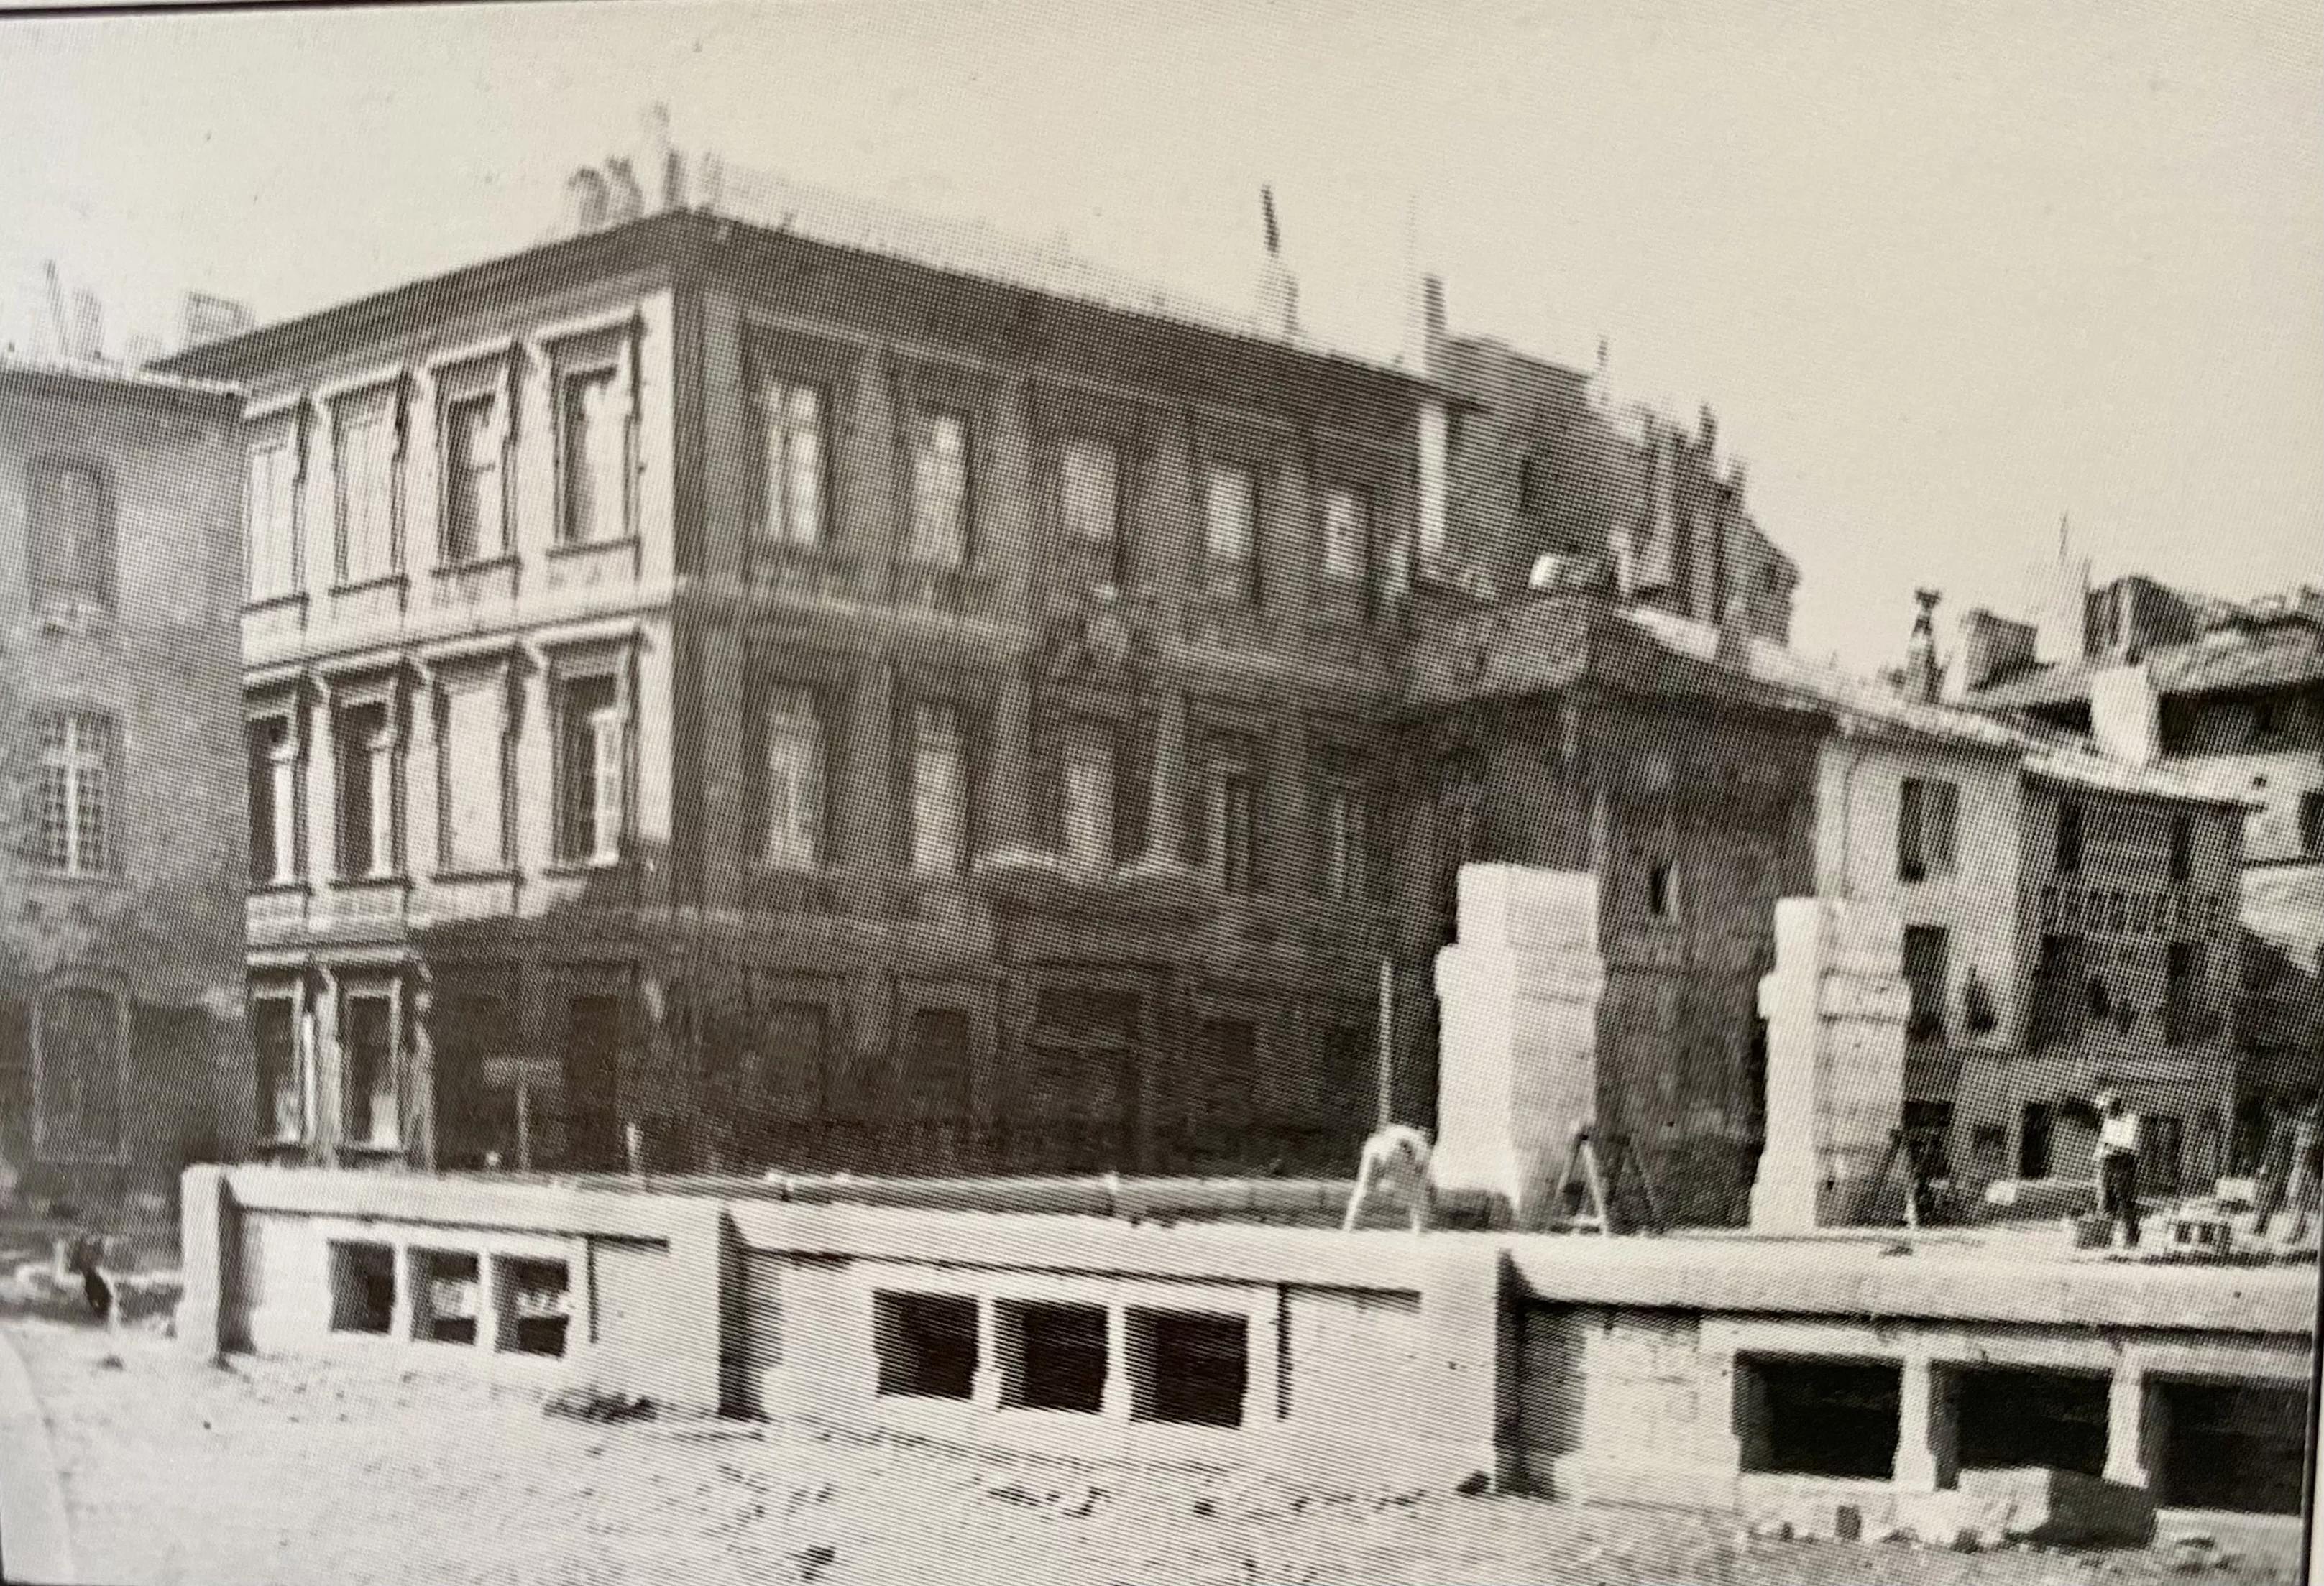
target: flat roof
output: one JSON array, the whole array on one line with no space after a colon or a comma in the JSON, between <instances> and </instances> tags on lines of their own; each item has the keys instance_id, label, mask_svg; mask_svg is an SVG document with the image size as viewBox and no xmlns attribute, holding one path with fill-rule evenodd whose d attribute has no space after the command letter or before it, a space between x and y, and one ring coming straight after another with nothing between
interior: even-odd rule
<instances>
[{"instance_id":1,"label":"flat roof","mask_svg":"<svg viewBox=\"0 0 2324 1586\"><path fill-rule=\"evenodd\" d=\"M134 391L163 392L217 401L239 400L243 394L239 387L229 382L182 374L153 367L134 369L106 362L31 355L13 351L0 351L0 377L14 376L31 380L115 388Z\"/></svg>"}]
</instances>

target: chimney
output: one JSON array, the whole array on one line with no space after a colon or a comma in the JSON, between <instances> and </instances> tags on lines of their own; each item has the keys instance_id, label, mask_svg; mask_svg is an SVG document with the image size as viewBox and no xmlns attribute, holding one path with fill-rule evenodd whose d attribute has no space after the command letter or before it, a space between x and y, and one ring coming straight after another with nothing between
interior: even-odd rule
<instances>
[{"instance_id":1,"label":"chimney","mask_svg":"<svg viewBox=\"0 0 2324 1586\"><path fill-rule=\"evenodd\" d=\"M100 299L89 289L78 289L73 292L70 357L88 362L102 362L104 355L103 307Z\"/></svg>"},{"instance_id":2,"label":"chimney","mask_svg":"<svg viewBox=\"0 0 2324 1586\"><path fill-rule=\"evenodd\" d=\"M644 197L630 160L622 156L608 159L605 166L608 192L606 224L613 225L625 225L640 218L644 211Z\"/></svg>"},{"instance_id":3,"label":"chimney","mask_svg":"<svg viewBox=\"0 0 2324 1586\"><path fill-rule=\"evenodd\" d=\"M2159 756L2159 702L2144 661L2103 666L2091 675L2090 714L2092 741L2102 753L2138 765L2153 765Z\"/></svg>"},{"instance_id":4,"label":"chimney","mask_svg":"<svg viewBox=\"0 0 2324 1586\"><path fill-rule=\"evenodd\" d=\"M246 304L197 291L188 291L183 296L181 328L184 346L189 348L244 335L253 327L254 316Z\"/></svg>"},{"instance_id":5,"label":"chimney","mask_svg":"<svg viewBox=\"0 0 2324 1586\"><path fill-rule=\"evenodd\" d=\"M1919 609L1907 642L1901 692L1909 701L1923 703L1935 703L1940 696L1941 672L1937 663L1933 630L1933 612L1941 598L1940 591L1923 589L1914 591Z\"/></svg>"},{"instance_id":6,"label":"chimney","mask_svg":"<svg viewBox=\"0 0 2324 1586\"><path fill-rule=\"evenodd\" d=\"M637 170L643 186L643 209L650 214L685 206L685 170L682 158L671 146L669 113L666 105L656 103L643 114Z\"/></svg>"},{"instance_id":7,"label":"chimney","mask_svg":"<svg viewBox=\"0 0 2324 1586\"><path fill-rule=\"evenodd\" d=\"M2036 664L2037 630L2033 624L2007 619L1981 608L1969 610L1961 619L1959 686L1964 693L1971 693Z\"/></svg>"},{"instance_id":8,"label":"chimney","mask_svg":"<svg viewBox=\"0 0 2324 1586\"><path fill-rule=\"evenodd\" d=\"M1279 229L1270 187L1262 187L1261 197L1266 254L1257 289L1257 316L1261 331L1288 340L1297 337L1297 283L1281 258Z\"/></svg>"},{"instance_id":9,"label":"chimney","mask_svg":"<svg viewBox=\"0 0 2324 1586\"><path fill-rule=\"evenodd\" d=\"M605 179L594 168L585 166L575 170L567 180L565 191L568 234L578 236L602 228L607 224L610 193Z\"/></svg>"}]
</instances>

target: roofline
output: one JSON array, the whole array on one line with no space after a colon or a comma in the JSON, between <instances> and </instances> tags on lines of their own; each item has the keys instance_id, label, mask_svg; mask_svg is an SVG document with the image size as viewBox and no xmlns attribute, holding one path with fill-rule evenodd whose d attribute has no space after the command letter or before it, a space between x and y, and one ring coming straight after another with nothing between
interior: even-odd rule
<instances>
[{"instance_id":1,"label":"roofline","mask_svg":"<svg viewBox=\"0 0 2324 1586\"><path fill-rule=\"evenodd\" d=\"M603 275L619 261L668 265L676 273L691 273L706 262L705 250L741 232L759 240L875 261L933 279L967 282L993 290L1073 304L1102 319L1163 326L1170 331L1262 352L1313 366L1346 369L1450 403L1459 395L1431 377L1398 366L1261 335L1242 335L1167 312L1144 312L1063 292L1047 291L995 276L940 267L902 255L797 234L708 210L668 210L575 236L558 238L391 288L189 349L160 362L156 368L198 377L275 364L285 349L355 335L374 325L432 318L448 304L501 298L530 278L566 274Z\"/></svg>"},{"instance_id":2,"label":"roofline","mask_svg":"<svg viewBox=\"0 0 2324 1586\"><path fill-rule=\"evenodd\" d=\"M75 361L55 361L27 357L14 353L0 353L0 380L17 380L35 383L95 387L126 395L168 396L189 399L205 403L240 406L245 396L242 388L234 383L165 371L158 374Z\"/></svg>"}]
</instances>

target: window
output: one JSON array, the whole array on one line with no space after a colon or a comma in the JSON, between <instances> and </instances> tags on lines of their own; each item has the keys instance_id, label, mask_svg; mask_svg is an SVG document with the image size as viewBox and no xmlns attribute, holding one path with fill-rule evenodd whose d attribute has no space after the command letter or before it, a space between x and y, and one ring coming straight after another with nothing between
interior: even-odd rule
<instances>
[{"instance_id":1,"label":"window","mask_svg":"<svg viewBox=\"0 0 2324 1586\"><path fill-rule=\"evenodd\" d=\"M452 874L477 874L499 870L506 862L504 808L506 728L504 723L505 683L494 674L446 681L440 701L439 803L441 829L439 863Z\"/></svg>"},{"instance_id":2,"label":"window","mask_svg":"<svg viewBox=\"0 0 2324 1586\"><path fill-rule=\"evenodd\" d=\"M608 865L621 857L625 804L627 739L619 679L610 674L571 677L563 683L559 729L561 747L561 858L573 864Z\"/></svg>"},{"instance_id":3,"label":"window","mask_svg":"<svg viewBox=\"0 0 2324 1586\"><path fill-rule=\"evenodd\" d=\"M2204 966L2202 943L2173 942L2167 946L2165 995L2163 1015L2164 1041L2171 1046L2185 1045L2199 1040Z\"/></svg>"},{"instance_id":4,"label":"window","mask_svg":"<svg viewBox=\"0 0 2324 1586\"><path fill-rule=\"evenodd\" d=\"M1949 932L1942 927L1914 926L1905 928L1903 941L1903 971L1909 995L1907 1039L1916 1041L1942 1041L1947 1034L1946 1012L1950 986Z\"/></svg>"},{"instance_id":5,"label":"window","mask_svg":"<svg viewBox=\"0 0 2324 1586\"><path fill-rule=\"evenodd\" d=\"M2324 857L2324 793L2311 792L2301 794L2299 819L2301 849L2304 857Z\"/></svg>"},{"instance_id":6,"label":"window","mask_svg":"<svg viewBox=\"0 0 2324 1586\"><path fill-rule=\"evenodd\" d=\"M561 535L566 544L585 545L628 538L632 439L616 365L604 365L576 370L562 376L558 412L561 463L564 470Z\"/></svg>"},{"instance_id":7,"label":"window","mask_svg":"<svg viewBox=\"0 0 2324 1586\"><path fill-rule=\"evenodd\" d=\"M398 747L389 704L375 701L345 706L338 710L338 793L339 876L351 881L391 877L397 873L396 816Z\"/></svg>"},{"instance_id":8,"label":"window","mask_svg":"<svg viewBox=\"0 0 2324 1586\"><path fill-rule=\"evenodd\" d=\"M1648 912L1658 920L1674 917L1677 909L1675 866L1670 860L1657 859L1649 864L1646 877L1646 902Z\"/></svg>"},{"instance_id":9,"label":"window","mask_svg":"<svg viewBox=\"0 0 2324 1586\"><path fill-rule=\"evenodd\" d=\"M761 421L762 425L761 539L767 545L812 547L824 543L827 520L827 399L822 388L808 384L774 380L761 394Z\"/></svg>"},{"instance_id":10,"label":"window","mask_svg":"<svg viewBox=\"0 0 2324 1586\"><path fill-rule=\"evenodd\" d=\"M341 1040L346 1088L344 1105L346 1141L358 1146L393 1148L399 1141L396 1071L395 1007L392 991L350 991L344 993L341 1006Z\"/></svg>"},{"instance_id":11,"label":"window","mask_svg":"<svg viewBox=\"0 0 2324 1586\"><path fill-rule=\"evenodd\" d=\"M825 738L815 693L801 687L779 687L770 693L765 713L765 858L769 864L783 867L813 868L822 861L825 767Z\"/></svg>"},{"instance_id":12,"label":"window","mask_svg":"<svg viewBox=\"0 0 2324 1586\"><path fill-rule=\"evenodd\" d=\"M2047 1179L2052 1174L2052 1145L2057 1111L2048 1103L2029 1101L2021 1109L2017 1177L2027 1179Z\"/></svg>"},{"instance_id":13,"label":"window","mask_svg":"<svg viewBox=\"0 0 2324 1586\"><path fill-rule=\"evenodd\" d=\"M965 1122L972 1113L973 1052L969 1013L958 1008L921 1008L912 1012L906 1027L906 1071L914 1101L926 1116Z\"/></svg>"},{"instance_id":14,"label":"window","mask_svg":"<svg viewBox=\"0 0 2324 1586\"><path fill-rule=\"evenodd\" d=\"M1120 522L1120 457L1113 445L1093 440L1066 441L1059 457L1060 519L1069 541L1111 551L1117 542Z\"/></svg>"},{"instance_id":15,"label":"window","mask_svg":"<svg viewBox=\"0 0 2324 1586\"><path fill-rule=\"evenodd\" d=\"M1220 598L1255 602L1258 596L1256 559L1258 482L1254 472L1247 468L1213 464L1205 471L1203 527L1206 583L1211 594Z\"/></svg>"},{"instance_id":16,"label":"window","mask_svg":"<svg viewBox=\"0 0 2324 1586\"><path fill-rule=\"evenodd\" d=\"M114 607L116 551L114 502L104 475L92 463L42 460L32 464L29 518L30 571L35 603L43 611L108 611Z\"/></svg>"},{"instance_id":17,"label":"window","mask_svg":"<svg viewBox=\"0 0 2324 1586\"><path fill-rule=\"evenodd\" d=\"M504 437L499 397L488 392L447 402L443 412L444 527L442 553L446 563L456 566L506 555L502 464Z\"/></svg>"},{"instance_id":18,"label":"window","mask_svg":"<svg viewBox=\"0 0 2324 1586\"><path fill-rule=\"evenodd\" d=\"M2183 812L2175 812L2170 817L2169 836L2169 879L2175 884L2184 884L2191 880L2192 840L2192 817Z\"/></svg>"},{"instance_id":19,"label":"window","mask_svg":"<svg viewBox=\"0 0 2324 1586\"><path fill-rule=\"evenodd\" d=\"M2076 875L2081 871L2084 843L2083 809L2078 802L2068 800L2059 803L2056 821L2055 871L2062 875Z\"/></svg>"},{"instance_id":20,"label":"window","mask_svg":"<svg viewBox=\"0 0 2324 1586\"><path fill-rule=\"evenodd\" d=\"M1219 759L1212 765L1205 791L1204 851L1213 880L1229 894L1245 894L1257 891L1258 779L1249 762L1236 756Z\"/></svg>"},{"instance_id":21,"label":"window","mask_svg":"<svg viewBox=\"0 0 2324 1586\"><path fill-rule=\"evenodd\" d=\"M110 1159L118 1154L120 1145L122 1080L126 1018L122 1002L110 992L83 986L44 990L36 1003L37 1133L42 1155L54 1159Z\"/></svg>"},{"instance_id":22,"label":"window","mask_svg":"<svg viewBox=\"0 0 2324 1586\"><path fill-rule=\"evenodd\" d=\"M1336 489L1326 492L1323 504L1323 572L1328 580L1360 584L1367 578L1370 555L1370 502L1363 495L1351 490Z\"/></svg>"},{"instance_id":23,"label":"window","mask_svg":"<svg viewBox=\"0 0 2324 1586\"><path fill-rule=\"evenodd\" d=\"M2284 715L2281 701L2265 697L2254 701L2251 710L2252 734L2255 743L2264 746L2276 744L2285 734Z\"/></svg>"},{"instance_id":24,"label":"window","mask_svg":"<svg viewBox=\"0 0 2324 1586\"><path fill-rule=\"evenodd\" d=\"M912 500L908 553L913 560L940 567L958 568L965 565L969 556L971 530L971 448L969 419L961 413L939 411L922 415L915 434L911 462Z\"/></svg>"},{"instance_id":25,"label":"window","mask_svg":"<svg viewBox=\"0 0 2324 1586\"><path fill-rule=\"evenodd\" d=\"M2176 1197L2181 1187L2185 1131L2182 1118L2171 1114L2146 1114L2140 1120L2139 1160L2142 1193L2163 1198Z\"/></svg>"},{"instance_id":26,"label":"window","mask_svg":"<svg viewBox=\"0 0 2324 1586\"><path fill-rule=\"evenodd\" d=\"M388 577L397 571L395 510L397 435L393 404L384 399L342 405L336 415L335 464L337 487L337 578L344 584L355 584Z\"/></svg>"},{"instance_id":27,"label":"window","mask_svg":"<svg viewBox=\"0 0 2324 1586\"><path fill-rule=\"evenodd\" d=\"M979 1353L979 1305L972 1296L880 1292L874 1293L874 1351L878 1364L876 1390L880 1395L968 1400L972 1396Z\"/></svg>"},{"instance_id":28,"label":"window","mask_svg":"<svg viewBox=\"0 0 2324 1586\"><path fill-rule=\"evenodd\" d=\"M111 780L115 740L112 719L97 713L46 714L39 720L41 755L33 814L34 859L47 869L60 875L93 876L110 874L115 866Z\"/></svg>"},{"instance_id":29,"label":"window","mask_svg":"<svg viewBox=\"0 0 2324 1586\"><path fill-rule=\"evenodd\" d=\"M2036 1049L2052 1044L2067 1044L2080 1039L2086 1008L2087 952L2084 939L2075 936L2045 936L2042 942L2034 990L2032 1043Z\"/></svg>"},{"instance_id":30,"label":"window","mask_svg":"<svg viewBox=\"0 0 2324 1586\"><path fill-rule=\"evenodd\" d=\"M1060 830L1062 855L1070 869L1084 874L1102 874L1116 863L1117 745L1112 731L1102 724L1086 724L1071 732L1063 748L1060 770Z\"/></svg>"},{"instance_id":31,"label":"window","mask_svg":"<svg viewBox=\"0 0 2324 1586\"><path fill-rule=\"evenodd\" d=\"M967 741L959 711L947 705L923 703L915 708L911 775L911 856L914 873L924 876L955 876L964 868L969 838L970 797Z\"/></svg>"},{"instance_id":32,"label":"window","mask_svg":"<svg viewBox=\"0 0 2324 1586\"><path fill-rule=\"evenodd\" d=\"M1520 513L1536 514L1546 511L1548 506L1550 470L1544 460L1533 455L1519 458L1517 472L1517 503Z\"/></svg>"},{"instance_id":33,"label":"window","mask_svg":"<svg viewBox=\"0 0 2324 1586\"><path fill-rule=\"evenodd\" d=\"M254 996L251 1004L250 1022L256 1072L256 1131L261 1142L296 1141L305 1137L301 1063L298 1037L298 1012L294 998L285 995Z\"/></svg>"},{"instance_id":34,"label":"window","mask_svg":"<svg viewBox=\"0 0 2324 1586\"><path fill-rule=\"evenodd\" d=\"M1958 785L1949 782L1906 778L1901 786L1898 839L1898 878L1908 883L1952 874L1956 867L1956 834L1958 817Z\"/></svg>"},{"instance_id":35,"label":"window","mask_svg":"<svg viewBox=\"0 0 2324 1586\"><path fill-rule=\"evenodd\" d=\"M1326 897L1342 902L1365 898L1369 891L1369 800L1360 783L1343 780L1330 783L1323 791L1322 812L1323 892Z\"/></svg>"},{"instance_id":36,"label":"window","mask_svg":"<svg viewBox=\"0 0 2324 1586\"><path fill-rule=\"evenodd\" d=\"M260 886L291 885L300 875L299 839L300 747L294 721L289 714L263 717L249 723L250 856L252 882Z\"/></svg>"},{"instance_id":37,"label":"window","mask_svg":"<svg viewBox=\"0 0 2324 1586\"><path fill-rule=\"evenodd\" d=\"M300 538L298 518L298 461L296 446L288 439L254 447L248 456L245 506L248 554L248 593L254 602L277 599L299 592L300 582Z\"/></svg>"}]
</instances>

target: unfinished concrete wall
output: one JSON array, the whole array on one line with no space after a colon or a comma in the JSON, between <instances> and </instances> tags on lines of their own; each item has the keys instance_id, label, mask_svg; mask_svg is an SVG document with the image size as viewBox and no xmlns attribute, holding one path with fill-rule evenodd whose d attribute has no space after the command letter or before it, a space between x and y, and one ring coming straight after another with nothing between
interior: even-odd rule
<instances>
[{"instance_id":1,"label":"unfinished concrete wall","mask_svg":"<svg viewBox=\"0 0 2324 1586\"><path fill-rule=\"evenodd\" d=\"M1596 1120L1598 1104L1598 1005L1606 975L1599 947L1596 876L1509 865L1469 865L1459 873L1459 940L1438 954L1437 987L1442 1011L1436 1174L1444 1187L1485 1190L1505 1196L1519 1226L1537 1226L1580 1128Z\"/></svg>"},{"instance_id":2,"label":"unfinished concrete wall","mask_svg":"<svg viewBox=\"0 0 2324 1586\"><path fill-rule=\"evenodd\" d=\"M1902 926L1895 910L1878 903L1812 898L1783 900L1776 907L1777 967L1761 984L1761 1015L1767 1022L1767 1131L1752 1200L1752 1226L1762 1231L1793 1232L1864 1222L1872 1216L1894 1132L1901 1125L1908 993L1901 975Z\"/></svg>"}]
</instances>

